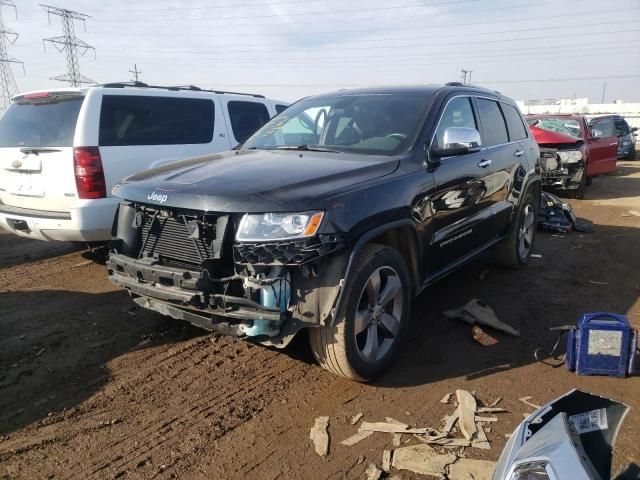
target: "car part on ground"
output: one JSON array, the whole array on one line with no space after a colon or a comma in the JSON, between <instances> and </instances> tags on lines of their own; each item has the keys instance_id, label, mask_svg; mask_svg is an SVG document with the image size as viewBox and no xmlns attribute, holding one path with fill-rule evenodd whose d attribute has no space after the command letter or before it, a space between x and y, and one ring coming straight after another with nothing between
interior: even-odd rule
<instances>
[{"instance_id":1,"label":"car part on ground","mask_svg":"<svg viewBox=\"0 0 640 480\"><path fill-rule=\"evenodd\" d=\"M301 329L308 329L313 355L326 370L359 381L372 381L390 367L406 336L411 298L484 250L495 248L497 260L513 269L528 263L535 239L535 220L540 198L539 151L514 103L494 91L454 84L445 86L387 88L337 92L301 100L268 123L235 151L184 160L134 175L117 184L113 194L123 199L117 216L107 268L112 281L128 290L138 305L207 328L283 349Z\"/></svg>"},{"instance_id":2,"label":"car part on ground","mask_svg":"<svg viewBox=\"0 0 640 480\"><path fill-rule=\"evenodd\" d=\"M629 409L625 404L575 389L539 408L527 417L514 431L502 452L493 476L493 480L522 480L526 479L549 480L573 479L580 480L601 480L610 478L613 450L618 432Z\"/></svg>"},{"instance_id":3,"label":"car part on ground","mask_svg":"<svg viewBox=\"0 0 640 480\"><path fill-rule=\"evenodd\" d=\"M542 192L537 220L538 228L544 231L558 233L567 233L574 231L589 233L593 231L593 223L586 219L576 217L570 204L564 202L558 197L548 192Z\"/></svg>"}]
</instances>

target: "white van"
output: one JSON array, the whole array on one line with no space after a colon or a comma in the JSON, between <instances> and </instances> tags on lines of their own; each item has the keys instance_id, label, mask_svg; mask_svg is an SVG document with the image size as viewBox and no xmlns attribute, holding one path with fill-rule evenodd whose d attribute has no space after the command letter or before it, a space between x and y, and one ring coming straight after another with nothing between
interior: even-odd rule
<instances>
[{"instance_id":1,"label":"white van","mask_svg":"<svg viewBox=\"0 0 640 480\"><path fill-rule=\"evenodd\" d=\"M12 104L0 121L0 227L21 236L44 240L95 242L108 240L118 200L110 196L111 189L119 179L166 162L230 149L245 140L272 117L286 108L287 104L256 95L204 90L193 87L155 87L138 82L108 84L83 88L56 89L17 95Z\"/></svg>"}]
</instances>

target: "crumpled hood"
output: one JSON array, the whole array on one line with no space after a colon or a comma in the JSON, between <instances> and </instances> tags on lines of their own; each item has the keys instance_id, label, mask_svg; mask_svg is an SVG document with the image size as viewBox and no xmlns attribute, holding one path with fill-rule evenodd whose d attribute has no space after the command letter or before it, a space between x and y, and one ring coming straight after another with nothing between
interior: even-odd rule
<instances>
[{"instance_id":1,"label":"crumpled hood","mask_svg":"<svg viewBox=\"0 0 640 480\"><path fill-rule=\"evenodd\" d=\"M231 212L303 211L309 209L314 200L325 197L332 192L392 173L398 168L399 160L394 157L306 151L245 151L239 150L172 162L131 176L118 183L113 190L113 195L120 198L143 203L206 211Z\"/></svg>"},{"instance_id":2,"label":"crumpled hood","mask_svg":"<svg viewBox=\"0 0 640 480\"><path fill-rule=\"evenodd\" d=\"M582 142L582 139L569 135L540 128L533 126L528 126L534 138L539 145L575 144Z\"/></svg>"}]
</instances>

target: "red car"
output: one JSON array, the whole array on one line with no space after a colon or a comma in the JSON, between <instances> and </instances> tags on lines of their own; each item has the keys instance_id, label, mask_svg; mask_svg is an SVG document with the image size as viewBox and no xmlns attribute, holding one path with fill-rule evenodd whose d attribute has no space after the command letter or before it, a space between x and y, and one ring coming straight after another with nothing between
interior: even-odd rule
<instances>
[{"instance_id":1,"label":"red car","mask_svg":"<svg viewBox=\"0 0 640 480\"><path fill-rule=\"evenodd\" d=\"M597 175L614 172L616 167L618 143L613 123L610 117L595 118L590 125L584 116L575 114L545 114L543 115L527 115L526 119L533 136L540 147L541 167L543 171L543 186L556 190L565 190L574 198L583 198L586 185L591 184L591 178Z\"/></svg>"}]
</instances>

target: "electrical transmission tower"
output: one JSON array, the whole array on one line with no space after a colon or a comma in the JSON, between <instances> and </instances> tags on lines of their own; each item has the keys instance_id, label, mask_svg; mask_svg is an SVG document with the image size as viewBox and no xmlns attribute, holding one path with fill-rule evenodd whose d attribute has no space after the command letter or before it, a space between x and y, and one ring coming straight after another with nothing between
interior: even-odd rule
<instances>
[{"instance_id":1,"label":"electrical transmission tower","mask_svg":"<svg viewBox=\"0 0 640 480\"><path fill-rule=\"evenodd\" d=\"M22 64L24 69L23 63L16 59L8 55L7 44L12 45L18 39L18 34L7 28L4 24L2 16L1 7L6 6L11 7L15 10L17 19L17 10L14 3L8 0L0 0L0 73L1 103L0 107L3 113L10 105L11 97L17 93L17 85L11 67L11 63L18 63Z\"/></svg>"},{"instance_id":2,"label":"electrical transmission tower","mask_svg":"<svg viewBox=\"0 0 640 480\"><path fill-rule=\"evenodd\" d=\"M138 70L137 68L137 64L134 64L134 68L133 70L129 70L130 73L134 75L135 79L136 80L132 79L133 81L138 82L139 80L139 75L144 72Z\"/></svg>"},{"instance_id":3,"label":"electrical transmission tower","mask_svg":"<svg viewBox=\"0 0 640 480\"><path fill-rule=\"evenodd\" d=\"M46 10L49 18L49 24L51 21L51 15L55 15L61 17L63 28L63 35L42 40L46 50L46 43L52 44L60 53L64 52L66 54L67 66L67 74L57 76L50 78L53 80L69 82L70 86L76 87L82 84L91 84L96 82L81 74L79 70L79 57L84 56L88 50L93 50L95 55L95 48L75 36L74 20L76 20L84 22L89 16L84 14L66 9L41 4L40 6Z\"/></svg>"}]
</instances>

